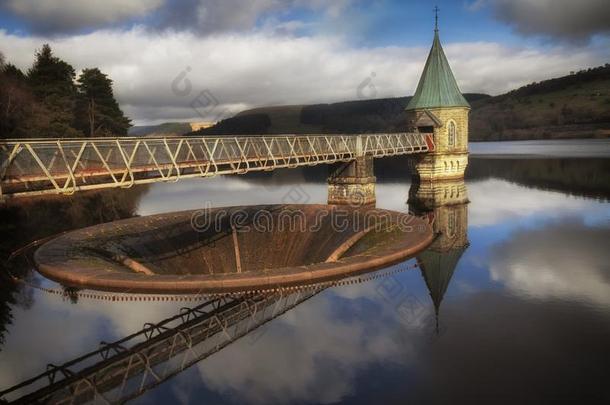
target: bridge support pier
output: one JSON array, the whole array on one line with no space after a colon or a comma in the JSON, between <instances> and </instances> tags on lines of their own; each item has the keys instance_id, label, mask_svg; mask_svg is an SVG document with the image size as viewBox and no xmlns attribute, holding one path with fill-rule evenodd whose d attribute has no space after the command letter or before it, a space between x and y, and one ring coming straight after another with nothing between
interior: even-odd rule
<instances>
[{"instance_id":1,"label":"bridge support pier","mask_svg":"<svg viewBox=\"0 0 610 405\"><path fill-rule=\"evenodd\" d=\"M349 205L355 206L372 205L376 204L375 189L375 184L376 180L373 170L373 158L369 156L361 156L352 161L339 163L331 165L329 171L330 175L328 179L328 204Z\"/></svg>"}]
</instances>

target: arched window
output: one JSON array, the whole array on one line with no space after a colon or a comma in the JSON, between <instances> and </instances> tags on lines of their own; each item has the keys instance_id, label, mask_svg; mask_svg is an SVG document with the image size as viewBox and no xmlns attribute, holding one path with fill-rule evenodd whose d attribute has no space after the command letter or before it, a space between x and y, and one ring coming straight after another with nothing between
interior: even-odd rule
<instances>
[{"instance_id":1,"label":"arched window","mask_svg":"<svg viewBox=\"0 0 610 405\"><path fill-rule=\"evenodd\" d=\"M448 146L451 147L455 147L456 143L456 127L454 122L450 121L448 124Z\"/></svg>"}]
</instances>

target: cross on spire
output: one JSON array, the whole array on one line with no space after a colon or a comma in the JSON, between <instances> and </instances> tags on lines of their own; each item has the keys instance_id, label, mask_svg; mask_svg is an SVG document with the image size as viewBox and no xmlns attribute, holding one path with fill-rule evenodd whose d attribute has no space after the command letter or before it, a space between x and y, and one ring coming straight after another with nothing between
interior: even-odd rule
<instances>
[{"instance_id":1,"label":"cross on spire","mask_svg":"<svg viewBox=\"0 0 610 405\"><path fill-rule=\"evenodd\" d=\"M438 6L435 6L433 10L434 10L435 14L435 32L438 32L438 14L439 10L440 10Z\"/></svg>"}]
</instances>

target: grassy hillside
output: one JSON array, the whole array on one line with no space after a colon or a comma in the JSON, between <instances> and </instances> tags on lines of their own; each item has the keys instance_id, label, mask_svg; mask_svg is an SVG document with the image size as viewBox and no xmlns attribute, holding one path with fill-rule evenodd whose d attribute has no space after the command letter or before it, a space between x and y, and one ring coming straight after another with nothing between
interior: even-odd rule
<instances>
[{"instance_id":1,"label":"grassy hillside","mask_svg":"<svg viewBox=\"0 0 610 405\"><path fill-rule=\"evenodd\" d=\"M610 136L610 64L600 67L583 71L564 77L531 84L505 94L493 97L481 94L464 94L472 106L470 120L470 140L499 140L604 137ZM330 104L300 105L258 108L244 111L231 118L222 121L215 126L197 132L197 134L221 135L242 134L323 133L355 133L400 131L405 129L404 109L411 97L353 101Z\"/></svg>"},{"instance_id":2,"label":"grassy hillside","mask_svg":"<svg viewBox=\"0 0 610 405\"><path fill-rule=\"evenodd\" d=\"M128 134L131 136L173 136L182 135L191 132L191 126L189 123L175 122L170 122L157 125L147 126L135 126L130 128Z\"/></svg>"},{"instance_id":3,"label":"grassy hillside","mask_svg":"<svg viewBox=\"0 0 610 405\"><path fill-rule=\"evenodd\" d=\"M597 137L610 136L610 65L584 71L564 77L531 84L505 94L487 99L473 102L470 120L470 132L472 140L509 140L532 139L550 139L584 137Z\"/></svg>"}]
</instances>

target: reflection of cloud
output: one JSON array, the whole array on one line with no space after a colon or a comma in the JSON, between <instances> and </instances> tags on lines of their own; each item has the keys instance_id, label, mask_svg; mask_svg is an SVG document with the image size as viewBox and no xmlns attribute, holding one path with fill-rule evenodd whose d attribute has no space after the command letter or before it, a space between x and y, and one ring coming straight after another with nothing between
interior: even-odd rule
<instances>
[{"instance_id":1,"label":"reflection of cloud","mask_svg":"<svg viewBox=\"0 0 610 405\"><path fill-rule=\"evenodd\" d=\"M187 380L171 386L176 398L188 403L191 395L196 395L203 380L208 389L243 401L259 403L299 401L334 402L352 394L358 373L376 363L404 364L412 356L414 341L419 338L423 325L417 322L407 323L401 322L392 303L385 301L376 290L378 283L370 282L354 286L347 286L327 291L299 306L254 332L255 336L248 335L202 362L198 363L199 378L192 382L192 374L186 373ZM55 295L37 294L34 306L28 311L18 310L5 346L0 354L0 386L8 387L43 371L48 363L59 364L97 348L99 341L111 341L139 330L145 322L157 321L177 313L183 303L139 302L118 303L82 299L76 306ZM421 311L430 316L433 307L428 306ZM45 333L31 333L39 329ZM175 390L179 386L180 396Z\"/></svg>"},{"instance_id":2,"label":"reflection of cloud","mask_svg":"<svg viewBox=\"0 0 610 405\"><path fill-rule=\"evenodd\" d=\"M497 245L491 250L490 269L492 279L502 282L515 293L543 299L554 298L582 301L603 306L610 306L610 252L607 247L610 239L610 228L588 228L581 223L573 222L556 223L541 229L520 231L513 235L510 240Z\"/></svg>"},{"instance_id":3,"label":"reflection of cloud","mask_svg":"<svg viewBox=\"0 0 610 405\"><path fill-rule=\"evenodd\" d=\"M474 226L487 226L535 216L542 218L561 218L567 215L593 215L597 213L606 219L608 207L602 204L593 204L586 200L568 196L559 192L531 189L501 180L492 179L468 184L468 191L471 201L469 208L469 225Z\"/></svg>"},{"instance_id":4,"label":"reflection of cloud","mask_svg":"<svg viewBox=\"0 0 610 405\"><path fill-rule=\"evenodd\" d=\"M10 326L6 341L0 353L0 387L7 388L23 380L43 372L49 362L58 365L75 357L97 349L100 341L104 340L108 341L123 337L142 328L144 323L157 321L176 313L185 303L177 302L112 302L83 299L76 305L71 304L58 296L45 293L36 293L32 309L26 310L14 307L14 324Z\"/></svg>"},{"instance_id":5,"label":"reflection of cloud","mask_svg":"<svg viewBox=\"0 0 610 405\"><path fill-rule=\"evenodd\" d=\"M165 183L151 186L150 191L141 199L138 215L148 215L164 212L201 208L208 202L214 207L221 206L254 205L261 204L280 204L288 202L286 197L288 193L296 187L307 195L307 204L325 204L327 200L327 186L324 175L320 175L317 182L306 181L303 174L307 169L298 168L275 170L272 175L255 179L237 176L221 176L204 179L183 180L176 183ZM378 200L377 207L406 213L409 184L408 179L403 183L376 183L376 192Z\"/></svg>"},{"instance_id":6,"label":"reflection of cloud","mask_svg":"<svg viewBox=\"0 0 610 405\"><path fill-rule=\"evenodd\" d=\"M269 403L312 402L329 403L338 401L353 392L356 375L364 368L376 362L403 363L410 357L412 346L409 341L398 339L395 321L381 313L371 317L357 316L364 311L363 301L349 300L349 315L341 314L339 307L346 302L332 291L324 293L289 312L264 328L259 339L253 342L247 337L233 344L229 350L224 350L198 365L201 377L209 389L237 398L237 402ZM374 291L375 283L368 283L369 290Z\"/></svg>"},{"instance_id":7,"label":"reflection of cloud","mask_svg":"<svg viewBox=\"0 0 610 405\"><path fill-rule=\"evenodd\" d=\"M300 186L309 197L307 203L326 203L327 193L325 183L300 183L296 181L281 182L270 179L262 179L260 183L247 182L248 180L239 176L221 176L216 178L185 180L175 183L165 183L152 186L150 191L142 200L139 206L139 215L149 215L157 213L202 208L208 203L214 207L263 204L280 204L286 202L286 196L294 186ZM295 171L300 169L291 169Z\"/></svg>"}]
</instances>

